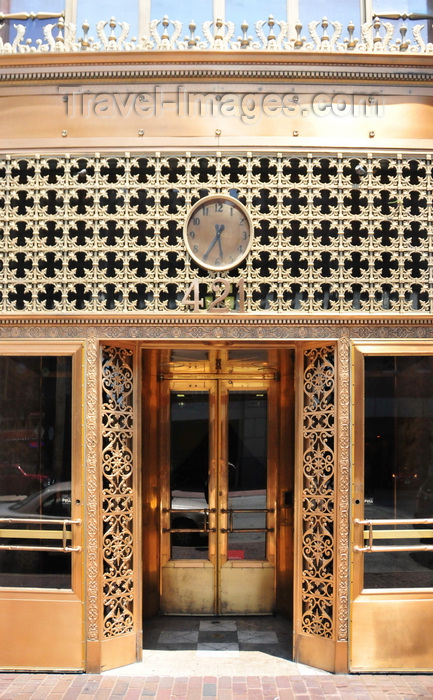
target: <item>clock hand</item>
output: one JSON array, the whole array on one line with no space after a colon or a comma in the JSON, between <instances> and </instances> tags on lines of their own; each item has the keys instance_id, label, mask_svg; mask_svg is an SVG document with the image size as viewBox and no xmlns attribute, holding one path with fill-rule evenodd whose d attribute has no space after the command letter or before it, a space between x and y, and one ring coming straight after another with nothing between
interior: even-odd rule
<instances>
[{"instance_id":1,"label":"clock hand","mask_svg":"<svg viewBox=\"0 0 433 700\"><path fill-rule=\"evenodd\" d=\"M216 230L216 234L209 247L203 256L203 261L206 261L213 248L217 242L218 241L221 254L222 256L222 251L221 247L220 238L221 234L224 229L224 225L216 224L215 226Z\"/></svg>"},{"instance_id":2,"label":"clock hand","mask_svg":"<svg viewBox=\"0 0 433 700\"><path fill-rule=\"evenodd\" d=\"M221 242L221 234L225 228L224 225L221 225L219 231L218 243L219 247L220 255L222 261L223 258L223 252Z\"/></svg>"},{"instance_id":3,"label":"clock hand","mask_svg":"<svg viewBox=\"0 0 433 700\"><path fill-rule=\"evenodd\" d=\"M208 257L214 246L219 238L218 234L217 234L212 241L209 247L203 256L203 261L206 261Z\"/></svg>"}]
</instances>

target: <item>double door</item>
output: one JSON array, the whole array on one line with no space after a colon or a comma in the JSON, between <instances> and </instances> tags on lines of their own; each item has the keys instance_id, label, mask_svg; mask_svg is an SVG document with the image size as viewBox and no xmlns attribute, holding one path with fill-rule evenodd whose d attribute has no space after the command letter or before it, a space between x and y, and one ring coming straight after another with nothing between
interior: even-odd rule
<instances>
[{"instance_id":1,"label":"double door","mask_svg":"<svg viewBox=\"0 0 433 700\"><path fill-rule=\"evenodd\" d=\"M161 541L161 606L163 614L191 614L214 615L245 614L271 614L275 607L275 487L277 436L274 380L231 376L200 379L183 378L167 380L164 392L166 438L163 442L162 466Z\"/></svg>"}]
</instances>

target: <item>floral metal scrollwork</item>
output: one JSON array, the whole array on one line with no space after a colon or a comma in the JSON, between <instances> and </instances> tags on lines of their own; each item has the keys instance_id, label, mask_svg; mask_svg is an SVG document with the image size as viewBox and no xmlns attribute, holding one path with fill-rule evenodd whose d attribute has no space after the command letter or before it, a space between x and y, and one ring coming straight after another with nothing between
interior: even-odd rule
<instances>
[{"instance_id":1,"label":"floral metal scrollwork","mask_svg":"<svg viewBox=\"0 0 433 700\"><path fill-rule=\"evenodd\" d=\"M102 459L103 487L103 580L104 612L103 633L106 638L132 631L134 622L133 531L133 511L134 499L133 476L133 413L132 398L133 386L132 351L122 348L104 346L102 364L102 388L103 392L102 413L102 436L103 440Z\"/></svg>"},{"instance_id":2,"label":"floral metal scrollwork","mask_svg":"<svg viewBox=\"0 0 433 700\"><path fill-rule=\"evenodd\" d=\"M303 439L304 443L303 464L302 537L302 628L305 633L332 639L334 633L333 604L335 583L334 578L334 500L334 468L335 406L334 395L335 383L334 350L332 346L305 350L304 384Z\"/></svg>"}]
</instances>

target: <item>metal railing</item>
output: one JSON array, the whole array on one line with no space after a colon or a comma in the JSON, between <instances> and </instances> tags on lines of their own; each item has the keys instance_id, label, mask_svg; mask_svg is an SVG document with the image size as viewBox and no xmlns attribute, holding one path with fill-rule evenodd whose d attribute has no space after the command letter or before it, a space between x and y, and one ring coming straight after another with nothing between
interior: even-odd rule
<instances>
[{"instance_id":1,"label":"metal railing","mask_svg":"<svg viewBox=\"0 0 433 700\"><path fill-rule=\"evenodd\" d=\"M184 515L186 517L191 513L203 515L203 527L201 528L162 528L162 533L202 533L215 532L216 528L209 528L208 518L210 513L215 513L216 509L190 509L186 510L182 509L173 509L163 508L161 512L179 515Z\"/></svg>"},{"instance_id":2,"label":"metal railing","mask_svg":"<svg viewBox=\"0 0 433 700\"><path fill-rule=\"evenodd\" d=\"M267 509L221 509L221 514L228 514L228 528L221 528L221 533L241 533L264 532L273 532L274 528L265 527L263 528L239 528L235 527L233 519L235 514L243 514L248 513L252 514L257 513L265 514L274 512L273 508Z\"/></svg>"},{"instance_id":3,"label":"metal railing","mask_svg":"<svg viewBox=\"0 0 433 700\"><path fill-rule=\"evenodd\" d=\"M378 546L373 544L375 539L424 539L431 538L433 542L433 528L418 528L399 530L395 529L379 530L375 530L374 527L379 526L384 526L395 527L401 525L407 525L418 526L422 525L433 526L433 518L416 519L369 519L367 520L355 519L354 524L368 527L363 533L364 540L369 543L363 547L355 544L354 549L357 552L373 553L382 552L402 552L433 551L433 545L402 545Z\"/></svg>"},{"instance_id":4,"label":"metal railing","mask_svg":"<svg viewBox=\"0 0 433 700\"><path fill-rule=\"evenodd\" d=\"M192 509L184 510L163 508L161 512L166 513L188 516L188 514L203 514L203 528L162 528L162 532L167 533L173 532L176 533L201 533L216 532L216 528L209 528L208 518L210 513L215 513L217 509ZM275 512L273 508L268 509L221 509L221 514L228 514L228 527L220 530L223 533L242 533L265 532L273 532L275 528L262 527L264 528L237 528L234 524L234 514L253 514L257 513L264 514Z\"/></svg>"},{"instance_id":5,"label":"metal railing","mask_svg":"<svg viewBox=\"0 0 433 700\"><path fill-rule=\"evenodd\" d=\"M0 551L29 551L52 552L76 552L81 551L81 546L73 547L68 546L68 543L71 539L71 531L67 529L68 526L77 525L81 525L81 519L75 519L53 518L48 520L41 518L8 518L0 517L0 539L45 540L62 540L62 546L22 545L0 544ZM2 524L23 525L61 525L63 529L59 530L10 529L1 527Z\"/></svg>"}]
</instances>

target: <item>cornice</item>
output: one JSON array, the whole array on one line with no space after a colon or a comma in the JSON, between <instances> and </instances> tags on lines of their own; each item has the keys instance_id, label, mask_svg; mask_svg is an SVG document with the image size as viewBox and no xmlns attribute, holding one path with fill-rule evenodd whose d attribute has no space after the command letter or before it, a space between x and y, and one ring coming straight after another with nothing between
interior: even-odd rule
<instances>
[{"instance_id":1,"label":"cornice","mask_svg":"<svg viewBox=\"0 0 433 700\"><path fill-rule=\"evenodd\" d=\"M0 321L0 327L23 326L94 326L127 327L132 325L168 327L177 326L181 327L188 326L202 327L227 326L273 326L277 327L290 326L354 326L415 327L433 327L433 316L414 317L399 316L393 317L381 315L375 316L345 316L321 317L313 315L288 317L284 316L238 316L234 314L230 317L216 314L212 316L196 315L190 314L181 316L135 315L127 316L123 315L55 316L1 316Z\"/></svg>"},{"instance_id":2,"label":"cornice","mask_svg":"<svg viewBox=\"0 0 433 700\"><path fill-rule=\"evenodd\" d=\"M293 54L274 52L241 53L237 52L153 52L106 54L0 55L0 82L11 84L60 82L64 83L139 82L201 81L218 82L263 80L270 81L316 82L385 83L391 81L395 84L427 84L433 79L433 56L349 54L326 54L317 52Z\"/></svg>"}]
</instances>

